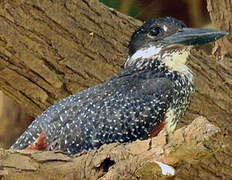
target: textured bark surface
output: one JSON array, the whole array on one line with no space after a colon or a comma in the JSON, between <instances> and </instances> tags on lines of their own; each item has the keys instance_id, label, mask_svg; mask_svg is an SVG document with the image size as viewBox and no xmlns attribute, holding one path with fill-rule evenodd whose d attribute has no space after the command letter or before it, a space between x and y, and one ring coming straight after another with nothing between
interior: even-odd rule
<instances>
[{"instance_id":1,"label":"textured bark surface","mask_svg":"<svg viewBox=\"0 0 232 180\"><path fill-rule=\"evenodd\" d=\"M0 85L4 93L8 95L19 103L25 106L32 115L37 116L50 105L59 100L71 94L93 85L104 81L120 70L124 62L127 55L127 45L131 34L137 26L142 24L140 22L109 9L102 4L95 0L87 1L83 0L79 1L28 1L20 0L18 1L3 1L0 5L0 21L1 25L0 30Z\"/></svg>"},{"instance_id":2,"label":"textured bark surface","mask_svg":"<svg viewBox=\"0 0 232 180\"><path fill-rule=\"evenodd\" d=\"M2 180L6 180L17 179L17 180L60 179L74 180L81 179L137 179L154 179L167 178L167 176L162 175L160 167L154 161L160 161L175 167L177 172L185 164L189 162L193 163L205 158L213 156L218 149L219 146L226 145L223 141L224 137L220 135L220 129L217 127L211 124L203 117L199 117L189 125L178 130L167 138L164 133L159 134L157 137L143 141L139 140L130 144L115 144L105 145L98 150L94 150L87 153L83 153L74 157L70 157L64 154L57 152L18 151L0 150L0 166L3 170L0 170L0 177L2 174Z\"/></svg>"},{"instance_id":3,"label":"textured bark surface","mask_svg":"<svg viewBox=\"0 0 232 180\"><path fill-rule=\"evenodd\" d=\"M8 148L15 141L15 137L19 137L22 132L23 127L27 127L31 122L33 119L25 113L25 110L12 100L1 92L0 93L0 148Z\"/></svg>"},{"instance_id":4,"label":"textured bark surface","mask_svg":"<svg viewBox=\"0 0 232 180\"><path fill-rule=\"evenodd\" d=\"M115 11L104 6L96 0L88 0L32 1L20 0L14 1L6 0L0 2L0 86L3 92L19 103L25 106L32 115L36 116L53 103L67 96L80 90L101 82L107 79L120 70L122 67L127 55L127 45L131 34L135 28L142 24L141 22L123 15ZM189 110L179 124L180 127L187 124L200 115L206 117L212 123L219 127L226 143L222 149L216 142L217 147L220 151L204 159L191 162L182 166L178 169L176 178L189 179L190 177L197 179L201 178L206 179L231 179L232 163L232 154L231 150L232 144L231 136L228 135L232 133L232 83L231 34L224 39L218 42L214 50L215 55L199 50L193 50L189 65L195 74L196 83L196 91L194 99ZM208 0L208 8L214 25L219 29L231 32L232 1L227 0L223 1L215 0ZM125 168L122 164L121 168Z\"/></svg>"},{"instance_id":5,"label":"textured bark surface","mask_svg":"<svg viewBox=\"0 0 232 180\"><path fill-rule=\"evenodd\" d=\"M207 0L208 10L209 11L213 26L214 26L218 29L226 31L231 33L232 21L231 23L232 13L232 2L229 0L220 1L218 0L215 1L211 0ZM219 51L219 55L223 56L228 55L226 56L232 57L232 50L231 34L230 36L226 36L226 37L216 42L216 46L215 51Z\"/></svg>"}]
</instances>

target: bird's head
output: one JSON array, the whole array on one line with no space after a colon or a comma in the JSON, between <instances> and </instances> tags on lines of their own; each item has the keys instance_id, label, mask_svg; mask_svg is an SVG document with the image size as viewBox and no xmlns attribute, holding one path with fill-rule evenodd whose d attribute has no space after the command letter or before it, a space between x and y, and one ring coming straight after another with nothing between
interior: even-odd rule
<instances>
[{"instance_id":1,"label":"bird's head","mask_svg":"<svg viewBox=\"0 0 232 180\"><path fill-rule=\"evenodd\" d=\"M220 38L227 34L226 32L208 29L192 28L187 28L185 24L181 21L177 19L170 17L166 17L162 18L158 18L147 22L134 32L131 38L129 45L129 56L126 63L125 62L125 67L128 67L136 63L142 59L156 59L161 61L165 64L170 68L180 68L177 66L185 64L187 58L189 54L190 47L207 44Z\"/></svg>"}]
</instances>

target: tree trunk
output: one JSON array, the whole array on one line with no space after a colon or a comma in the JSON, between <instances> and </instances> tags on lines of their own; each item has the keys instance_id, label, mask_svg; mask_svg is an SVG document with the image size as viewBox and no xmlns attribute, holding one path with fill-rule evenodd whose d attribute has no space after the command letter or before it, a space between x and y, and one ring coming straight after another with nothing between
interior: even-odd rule
<instances>
[{"instance_id":1,"label":"tree trunk","mask_svg":"<svg viewBox=\"0 0 232 180\"><path fill-rule=\"evenodd\" d=\"M89 87L102 82L110 77L122 68L127 55L127 45L131 35L135 28L141 25L141 22L127 16L121 14L114 10L107 8L96 0L82 0L76 1L72 0L48 1L27 1L21 0L15 1L5 0L0 3L0 86L3 92L19 103L25 106L32 115L37 116L50 105L63 98L82 89ZM232 128L231 124L232 120L232 57L230 35L222 40L219 40L214 48L214 55L201 50L193 50L190 59L190 66L195 74L196 84L196 91L194 99L188 111L179 126L187 125L195 118L201 115L220 128L225 140L225 146L216 154L209 156L207 160L198 160L193 164L190 162L182 166L177 173L177 178L189 178L189 176L197 178L232 178L231 172L232 166L231 150L232 140L230 135L232 132ZM208 7L213 24L219 29L230 32L231 28L232 6L232 2L228 0L222 1L214 0L208 0Z\"/></svg>"}]
</instances>

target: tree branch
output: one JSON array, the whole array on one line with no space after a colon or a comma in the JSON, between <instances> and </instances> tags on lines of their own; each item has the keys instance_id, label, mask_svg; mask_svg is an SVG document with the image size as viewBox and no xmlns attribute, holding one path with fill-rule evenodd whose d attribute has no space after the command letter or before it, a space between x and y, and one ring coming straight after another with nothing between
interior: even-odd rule
<instances>
[{"instance_id":1,"label":"tree branch","mask_svg":"<svg viewBox=\"0 0 232 180\"><path fill-rule=\"evenodd\" d=\"M208 156L212 156L218 149L219 145L222 145L222 138L220 129L211 124L204 117L200 117L189 125L176 131L168 137L163 132L154 138L142 141L138 140L135 142L127 144L121 144L117 143L105 145L98 150L94 150L87 153L85 152L80 154L75 157L70 157L62 153L49 151L45 152L31 151L23 151L1 150L0 153L0 167L3 180L13 179L67 179L71 180L78 179L99 179L97 178L106 179L124 178L129 179L137 177L144 178L149 175L152 178L163 177L160 167L154 161L159 161L174 166L179 166L179 167L187 162L195 162Z\"/></svg>"}]
</instances>

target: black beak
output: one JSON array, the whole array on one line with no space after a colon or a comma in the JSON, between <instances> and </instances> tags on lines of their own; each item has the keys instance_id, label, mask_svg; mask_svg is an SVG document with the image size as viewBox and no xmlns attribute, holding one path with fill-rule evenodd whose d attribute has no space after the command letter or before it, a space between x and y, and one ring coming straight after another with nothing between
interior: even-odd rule
<instances>
[{"instance_id":1,"label":"black beak","mask_svg":"<svg viewBox=\"0 0 232 180\"><path fill-rule=\"evenodd\" d=\"M220 38L228 34L227 32L220 31L208 29L192 28L183 28L177 32L163 39L168 44L173 44L188 45L192 45L194 46L207 44L207 43L215 41Z\"/></svg>"}]
</instances>

